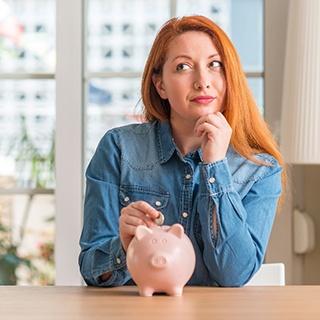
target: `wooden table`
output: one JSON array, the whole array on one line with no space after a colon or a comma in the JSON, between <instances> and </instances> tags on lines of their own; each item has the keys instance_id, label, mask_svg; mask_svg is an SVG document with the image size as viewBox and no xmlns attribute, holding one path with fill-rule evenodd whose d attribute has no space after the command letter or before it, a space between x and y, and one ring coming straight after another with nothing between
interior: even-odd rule
<instances>
[{"instance_id":1,"label":"wooden table","mask_svg":"<svg viewBox=\"0 0 320 320\"><path fill-rule=\"evenodd\" d=\"M250 319L285 320L320 320L320 286L298 286L223 288L195 287L185 287L182 297L175 297L163 295L155 295L151 297L140 297L136 287L101 288L87 287L42 287L22 286L18 287L8 286L0 286L0 320L35 320L62 319L75 320L90 319L94 320L105 319L111 320L115 319L146 320L187 320L191 319L198 320Z\"/></svg>"}]
</instances>

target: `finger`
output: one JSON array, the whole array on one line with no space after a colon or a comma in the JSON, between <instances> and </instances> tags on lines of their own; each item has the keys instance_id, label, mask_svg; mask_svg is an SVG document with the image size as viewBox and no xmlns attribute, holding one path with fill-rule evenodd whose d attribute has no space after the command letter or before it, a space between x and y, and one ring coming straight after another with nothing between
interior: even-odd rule
<instances>
[{"instance_id":1,"label":"finger","mask_svg":"<svg viewBox=\"0 0 320 320\"><path fill-rule=\"evenodd\" d=\"M141 225L149 227L153 227L156 225L154 221L149 217L144 216L146 215L141 214L141 217L127 213L128 212L127 208L123 208L125 209L122 209L121 214L119 218L119 229L121 237L122 238L129 238L134 237L137 226ZM132 211L128 211L130 212L132 213Z\"/></svg>"},{"instance_id":2,"label":"finger","mask_svg":"<svg viewBox=\"0 0 320 320\"><path fill-rule=\"evenodd\" d=\"M199 137L200 137L208 133L212 133L214 130L219 129L219 124L216 123L211 121L212 122L205 122L200 124L195 130L195 134Z\"/></svg>"},{"instance_id":3,"label":"finger","mask_svg":"<svg viewBox=\"0 0 320 320\"><path fill-rule=\"evenodd\" d=\"M137 226L140 225L145 225L149 227L152 227L156 225L155 219L159 217L159 212L150 205L145 202L141 201L138 202L135 202L126 207L121 210L121 215L125 216L124 217L123 220L127 223L131 225Z\"/></svg>"},{"instance_id":4,"label":"finger","mask_svg":"<svg viewBox=\"0 0 320 320\"><path fill-rule=\"evenodd\" d=\"M227 120L225 118L222 113L218 112L214 114L211 114L207 115L206 119L206 123L208 123L215 126L215 127L219 127L218 128L227 124Z\"/></svg>"},{"instance_id":5,"label":"finger","mask_svg":"<svg viewBox=\"0 0 320 320\"><path fill-rule=\"evenodd\" d=\"M201 117L197 120L197 121L195 125L195 131L196 131L198 127L207 121L207 116L203 116Z\"/></svg>"},{"instance_id":6,"label":"finger","mask_svg":"<svg viewBox=\"0 0 320 320\"><path fill-rule=\"evenodd\" d=\"M126 214L125 213L120 216L121 222L127 226L134 226L143 225L147 226L147 223L144 218L143 220L143 215L139 216L136 215ZM150 217L149 219L151 220Z\"/></svg>"},{"instance_id":7,"label":"finger","mask_svg":"<svg viewBox=\"0 0 320 320\"><path fill-rule=\"evenodd\" d=\"M207 125L212 125L218 120L215 120L215 116L214 114L211 114L204 116L198 119L195 126L195 132L199 134L199 132L201 132L205 131L207 130L205 129L210 127Z\"/></svg>"},{"instance_id":8,"label":"finger","mask_svg":"<svg viewBox=\"0 0 320 320\"><path fill-rule=\"evenodd\" d=\"M159 214L159 211L152 207L151 205L144 201L138 201L133 203L132 202L132 207L137 210L141 212L145 215L151 217L149 218L154 219L158 218Z\"/></svg>"},{"instance_id":9,"label":"finger","mask_svg":"<svg viewBox=\"0 0 320 320\"><path fill-rule=\"evenodd\" d=\"M211 133L216 129L230 128L229 124L224 116L221 112L216 112L218 113L206 115L205 117L200 118L197 122L195 127L195 131L196 135L200 137L202 135L205 133Z\"/></svg>"}]
</instances>

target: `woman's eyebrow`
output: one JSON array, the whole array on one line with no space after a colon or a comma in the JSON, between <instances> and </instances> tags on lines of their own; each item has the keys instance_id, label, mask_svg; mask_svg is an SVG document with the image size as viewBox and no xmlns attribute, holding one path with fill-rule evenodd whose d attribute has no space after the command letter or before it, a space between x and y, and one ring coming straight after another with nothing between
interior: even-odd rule
<instances>
[{"instance_id":1,"label":"woman's eyebrow","mask_svg":"<svg viewBox=\"0 0 320 320\"><path fill-rule=\"evenodd\" d=\"M172 62L173 62L178 59L180 58L184 58L190 60L192 60L191 56L185 55L180 55L176 56L175 58L173 58Z\"/></svg>"},{"instance_id":2,"label":"woman's eyebrow","mask_svg":"<svg viewBox=\"0 0 320 320\"><path fill-rule=\"evenodd\" d=\"M184 58L190 60L192 60L192 57L191 56L182 54L183 55L179 55L173 58L172 62L173 62L178 59L180 58ZM215 54L209 55L207 59L209 59L219 56L219 54L217 53L213 53Z\"/></svg>"}]
</instances>

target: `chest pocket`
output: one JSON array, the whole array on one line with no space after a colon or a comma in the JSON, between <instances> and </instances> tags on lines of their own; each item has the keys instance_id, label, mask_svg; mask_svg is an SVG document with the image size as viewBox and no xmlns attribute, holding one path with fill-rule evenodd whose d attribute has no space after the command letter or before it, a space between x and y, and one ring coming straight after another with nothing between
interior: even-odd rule
<instances>
[{"instance_id":1,"label":"chest pocket","mask_svg":"<svg viewBox=\"0 0 320 320\"><path fill-rule=\"evenodd\" d=\"M160 212L165 213L168 204L169 198L169 192L162 192L151 190L150 188L146 188L139 186L120 186L119 196L120 202L123 207L128 206L130 203L140 201L145 201L157 210L162 211Z\"/></svg>"}]
</instances>

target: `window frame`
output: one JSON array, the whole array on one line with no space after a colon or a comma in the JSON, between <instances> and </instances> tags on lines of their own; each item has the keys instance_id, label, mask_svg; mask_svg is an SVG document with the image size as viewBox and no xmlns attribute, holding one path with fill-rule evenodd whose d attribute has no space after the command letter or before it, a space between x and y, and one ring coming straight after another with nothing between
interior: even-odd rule
<instances>
[{"instance_id":1,"label":"window frame","mask_svg":"<svg viewBox=\"0 0 320 320\"><path fill-rule=\"evenodd\" d=\"M83 49L84 27L83 19L84 15L84 1L74 0L56 0L56 20L57 34L56 47L57 53L56 76L56 157L56 226L55 249L55 266L56 270L55 285L80 285L82 282L78 267L79 239L82 225L83 179L83 143L84 125L83 121L84 107L83 81L84 59Z\"/></svg>"}]
</instances>

